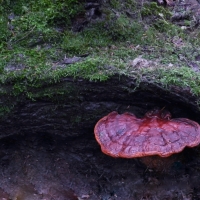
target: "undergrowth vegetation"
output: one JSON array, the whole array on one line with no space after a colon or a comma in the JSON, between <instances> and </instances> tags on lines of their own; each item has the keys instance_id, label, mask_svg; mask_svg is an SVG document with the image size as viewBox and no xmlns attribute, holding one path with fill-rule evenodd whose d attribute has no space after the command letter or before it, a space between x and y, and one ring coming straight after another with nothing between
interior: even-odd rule
<instances>
[{"instance_id":1,"label":"undergrowth vegetation","mask_svg":"<svg viewBox=\"0 0 200 200\"><path fill-rule=\"evenodd\" d=\"M17 0L12 1L6 0L8 1L2 1L1 4L0 11L1 15L0 19L1 23L1 30L3 34L0 34L0 38L4 43L5 45L16 46L26 46L30 47L35 45L35 43L48 42L57 40L60 36L59 31L55 29L59 26L69 27L71 23L71 18L75 16L77 13L82 12L81 4L76 0L54 0L56 1L48 0L41 0L31 1L23 0L15 1Z\"/></svg>"},{"instance_id":2,"label":"undergrowth vegetation","mask_svg":"<svg viewBox=\"0 0 200 200\"><path fill-rule=\"evenodd\" d=\"M166 8L159 6L155 3L146 3L142 6L135 0L115 1L117 0L105 1L105 5L101 7L101 16L87 24L81 32L72 32L73 22L77 16L85 16L86 11L84 7L83 1L75 0L38 0L34 1L20 0L16 1L2 0L0 4L0 74L0 81L1 85L12 85L9 95L18 96L22 94L29 98L33 98L34 94L33 89L42 87L46 84L52 84L58 82L65 76L82 77L94 81L102 81L107 80L112 74L124 74L128 76L134 76L139 82L146 78L166 88L174 85L188 88L195 95L200 95L200 91L199 87L200 81L199 69L196 69L193 63L199 55L200 49L200 34L198 29L188 32L185 28L174 25L171 21L172 11ZM135 72L130 74L130 62L139 56L159 63L159 67L137 68L131 70ZM73 58L74 56L79 57L79 61L68 65L63 61L67 58ZM0 93L5 95L6 91L1 87ZM8 110L6 106L1 110Z\"/></svg>"}]
</instances>

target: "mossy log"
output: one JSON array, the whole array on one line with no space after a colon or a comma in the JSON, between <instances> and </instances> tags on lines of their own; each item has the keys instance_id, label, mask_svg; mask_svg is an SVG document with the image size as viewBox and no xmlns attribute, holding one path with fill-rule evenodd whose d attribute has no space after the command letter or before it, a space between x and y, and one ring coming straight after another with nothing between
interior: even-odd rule
<instances>
[{"instance_id":1,"label":"mossy log","mask_svg":"<svg viewBox=\"0 0 200 200\"><path fill-rule=\"evenodd\" d=\"M64 136L74 136L93 133L93 128L96 122L103 116L112 111L125 112L125 111L132 112L139 117L143 115L147 111L155 107L166 108L171 112L174 117L187 117L200 123L199 109L197 103L197 97L193 96L186 90L182 90L176 87L172 87L167 90L157 85L147 81L144 81L137 85L136 80L132 78L125 76L114 75L106 81L100 82L94 82L79 78L75 79L71 77L63 78L60 83L52 85L47 85L42 88L35 90L33 100L29 99L22 94L16 97L7 95L2 95L0 98L2 104L7 102L15 107L8 113L1 117L0 126L1 133L0 137L2 138L6 136L17 134L25 134L28 132L37 133L41 132L58 134Z\"/></svg>"}]
</instances>

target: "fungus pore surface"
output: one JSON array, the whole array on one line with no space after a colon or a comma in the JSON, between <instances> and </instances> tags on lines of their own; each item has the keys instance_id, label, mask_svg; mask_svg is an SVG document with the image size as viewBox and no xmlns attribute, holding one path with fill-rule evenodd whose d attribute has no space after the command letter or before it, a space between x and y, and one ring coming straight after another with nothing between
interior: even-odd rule
<instances>
[{"instance_id":1,"label":"fungus pore surface","mask_svg":"<svg viewBox=\"0 0 200 200\"><path fill-rule=\"evenodd\" d=\"M102 152L110 156L114 157L131 158L158 155L162 157L167 157L175 153L181 152L185 147L192 147L197 146L200 142L200 126L197 122L190 120L186 118L176 118L172 119L171 115L168 111L155 109L154 110L147 112L143 118L138 118L133 114L129 113L119 114L116 111L112 112L98 121L94 129L96 141L100 144Z\"/></svg>"}]
</instances>

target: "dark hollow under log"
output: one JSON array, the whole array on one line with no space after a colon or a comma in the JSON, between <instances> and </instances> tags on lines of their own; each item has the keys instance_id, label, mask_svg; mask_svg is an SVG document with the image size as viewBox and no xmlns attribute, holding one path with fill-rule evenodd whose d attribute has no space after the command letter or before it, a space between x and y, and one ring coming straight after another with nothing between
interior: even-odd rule
<instances>
[{"instance_id":1,"label":"dark hollow under log","mask_svg":"<svg viewBox=\"0 0 200 200\"><path fill-rule=\"evenodd\" d=\"M141 117L149 110L156 107L160 108L164 107L171 112L173 117L183 117L191 119L200 123L200 117L196 102L196 98L191 95L188 91L180 90L174 87L167 91L160 87L147 82L141 82L137 88L134 80L130 78L122 76L120 77L116 75L105 82L92 82L81 79L75 80L71 78L67 78L58 84L44 87L34 93L43 93L43 90L56 91L62 90L65 94L54 94L51 98L45 97L38 97L33 101L24 99L17 104L9 115L4 117L0 121L0 138L10 135L29 132L34 133L42 132L58 134L65 136L75 136L85 134L92 134L95 123L102 117L113 111L116 111L120 113L128 111L134 113L137 117Z\"/></svg>"}]
</instances>

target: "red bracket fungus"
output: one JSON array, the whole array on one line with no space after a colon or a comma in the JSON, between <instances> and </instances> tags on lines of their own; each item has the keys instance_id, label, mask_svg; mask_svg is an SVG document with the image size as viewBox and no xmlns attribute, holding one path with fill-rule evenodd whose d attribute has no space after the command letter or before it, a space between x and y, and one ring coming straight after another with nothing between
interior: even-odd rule
<instances>
[{"instance_id":1,"label":"red bracket fungus","mask_svg":"<svg viewBox=\"0 0 200 200\"><path fill-rule=\"evenodd\" d=\"M147 112L143 118L138 118L133 114L129 113L119 114L116 112L112 112L98 121L94 129L95 137L98 143L100 144L102 152L112 157L131 158L141 157L152 156L156 155L162 157L168 157L173 154L181 152L185 147L192 147L197 146L200 142L200 126L197 122L184 118L176 118L172 119L171 115L168 111L155 109L154 110Z\"/></svg>"}]
</instances>

